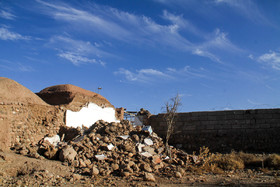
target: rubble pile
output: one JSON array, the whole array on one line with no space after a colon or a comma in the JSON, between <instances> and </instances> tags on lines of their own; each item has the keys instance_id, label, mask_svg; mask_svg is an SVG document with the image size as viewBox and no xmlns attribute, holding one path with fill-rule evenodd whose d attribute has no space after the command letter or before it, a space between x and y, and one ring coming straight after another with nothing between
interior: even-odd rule
<instances>
[{"instance_id":1,"label":"rubble pile","mask_svg":"<svg viewBox=\"0 0 280 187\"><path fill-rule=\"evenodd\" d=\"M99 177L118 176L135 180L155 181L157 176L165 176L181 178L184 174L187 166L194 161L193 157L171 146L172 159L165 154L165 148L163 140L153 132L150 126L133 126L128 120L124 120L120 123L99 121L89 128L72 128L64 129L60 136L56 135L52 137L46 137L39 142L37 146L37 153L33 151L28 151L28 149L18 149L19 153L38 158L44 157L50 159L58 160L62 161L64 165L68 165L74 168L74 173L80 174L84 176ZM68 137L75 137L70 139Z\"/></svg>"}]
</instances>

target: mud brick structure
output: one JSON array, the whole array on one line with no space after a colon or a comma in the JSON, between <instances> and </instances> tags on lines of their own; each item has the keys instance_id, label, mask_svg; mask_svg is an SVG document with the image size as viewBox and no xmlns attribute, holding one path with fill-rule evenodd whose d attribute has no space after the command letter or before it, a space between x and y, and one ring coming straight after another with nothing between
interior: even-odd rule
<instances>
[{"instance_id":1,"label":"mud brick structure","mask_svg":"<svg viewBox=\"0 0 280 187\"><path fill-rule=\"evenodd\" d=\"M0 140L0 148L5 150L15 146L16 144L35 143L37 142L47 134L54 135L59 132L60 126L64 125L64 112L58 108L53 106L21 103L6 103L2 102L0 105L0 121L1 125L0 132L1 133Z\"/></svg>"},{"instance_id":2,"label":"mud brick structure","mask_svg":"<svg viewBox=\"0 0 280 187\"><path fill-rule=\"evenodd\" d=\"M262 153L263 152L280 152L280 109L256 109L254 110L242 110L222 111L200 112L178 113L175 126L175 131L170 140L170 144L183 149L191 153L193 151L199 151L199 148L203 146L209 147L212 152L230 152L231 150ZM150 123L156 133L165 138L167 127L163 117L164 114L159 114L150 117Z\"/></svg>"}]
</instances>

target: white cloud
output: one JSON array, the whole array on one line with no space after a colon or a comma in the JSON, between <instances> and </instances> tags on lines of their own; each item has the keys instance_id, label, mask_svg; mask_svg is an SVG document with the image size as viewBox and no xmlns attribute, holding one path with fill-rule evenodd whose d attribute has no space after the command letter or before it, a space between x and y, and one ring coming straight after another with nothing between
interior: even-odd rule
<instances>
[{"instance_id":1,"label":"white cloud","mask_svg":"<svg viewBox=\"0 0 280 187\"><path fill-rule=\"evenodd\" d=\"M144 69L138 70L134 73L126 69L122 68L119 69L119 70L114 73L117 74L121 74L125 76L126 80L131 81L143 82L147 83L151 81L154 81L160 79L160 80L164 79L169 80L167 79L172 79L173 77L158 70L152 69Z\"/></svg>"},{"instance_id":2,"label":"white cloud","mask_svg":"<svg viewBox=\"0 0 280 187\"><path fill-rule=\"evenodd\" d=\"M104 66L106 64L103 61L94 59L90 59L86 57L82 56L81 56L78 54L77 54L70 52L66 52L58 54L59 57L66 59L73 63L73 64L78 66L79 65L87 63L93 63L100 64Z\"/></svg>"},{"instance_id":3,"label":"white cloud","mask_svg":"<svg viewBox=\"0 0 280 187\"><path fill-rule=\"evenodd\" d=\"M15 62L8 60L0 59L0 68L2 68L2 69L14 72L32 72L35 70L29 65L17 62Z\"/></svg>"},{"instance_id":4,"label":"white cloud","mask_svg":"<svg viewBox=\"0 0 280 187\"><path fill-rule=\"evenodd\" d=\"M211 51L213 48L230 51L241 52L238 48L230 42L225 33L220 32L218 28L213 36L207 37L210 34L206 34L198 29L181 15L176 15L167 11L163 11L163 19L170 21L170 24L159 24L149 17L137 15L112 8L100 6L93 3L85 9L74 8L66 4L54 4L37 0L43 7L43 12L57 20L65 22L69 24L69 28L76 30L94 33L92 36L96 35L128 43L130 45L146 45L154 47L162 46L165 47L179 50L193 54L205 57L215 62L221 63L221 61L217 55ZM187 31L201 38L202 42L200 43L194 43L189 41L186 35L181 34L181 31Z\"/></svg>"},{"instance_id":5,"label":"white cloud","mask_svg":"<svg viewBox=\"0 0 280 187\"><path fill-rule=\"evenodd\" d=\"M275 51L277 52L273 51L268 52L270 53L266 53L262 55L258 58L258 61L263 62L271 66L272 68L276 70L280 70L280 50L279 52Z\"/></svg>"},{"instance_id":6,"label":"white cloud","mask_svg":"<svg viewBox=\"0 0 280 187\"><path fill-rule=\"evenodd\" d=\"M17 17L16 16L9 12L4 10L0 10L0 17L11 20L13 20Z\"/></svg>"},{"instance_id":7,"label":"white cloud","mask_svg":"<svg viewBox=\"0 0 280 187\"><path fill-rule=\"evenodd\" d=\"M178 77L181 76L181 77L183 76L187 76L189 78L205 78L207 77L206 73L208 72L203 68L196 69L189 66L186 66L181 69L169 68L167 68L167 72L170 76L171 75Z\"/></svg>"},{"instance_id":8,"label":"white cloud","mask_svg":"<svg viewBox=\"0 0 280 187\"><path fill-rule=\"evenodd\" d=\"M214 2L219 5L220 4L224 4L236 10L237 12L245 17L250 20L256 23L263 24L267 24L271 25L270 21L266 18L266 17L260 10L256 4L251 0L215 0Z\"/></svg>"},{"instance_id":9,"label":"white cloud","mask_svg":"<svg viewBox=\"0 0 280 187\"><path fill-rule=\"evenodd\" d=\"M199 56L206 57L212 60L213 61L220 63L222 63L220 59L218 57L211 53L205 50L197 48L198 49L194 49L192 53L197 55Z\"/></svg>"},{"instance_id":10,"label":"white cloud","mask_svg":"<svg viewBox=\"0 0 280 187\"><path fill-rule=\"evenodd\" d=\"M248 57L249 58L252 60L254 60L254 56L251 54L249 54Z\"/></svg>"},{"instance_id":11,"label":"white cloud","mask_svg":"<svg viewBox=\"0 0 280 187\"><path fill-rule=\"evenodd\" d=\"M218 49L233 52L242 52L244 51L235 45L228 39L227 34L228 33L222 32L219 30L221 29L216 29L213 35L213 36L210 37L209 40L198 46L201 48L206 49Z\"/></svg>"},{"instance_id":12,"label":"white cloud","mask_svg":"<svg viewBox=\"0 0 280 187\"><path fill-rule=\"evenodd\" d=\"M58 52L58 56L67 60L68 60L75 65L79 65L88 63L92 63L99 64L105 67L105 63L102 59L103 57L112 56L112 55L100 49L100 45L96 45L96 44L92 45L89 41L76 40L69 37L63 36L55 36L50 39L50 40L47 46L55 48Z\"/></svg>"},{"instance_id":13,"label":"white cloud","mask_svg":"<svg viewBox=\"0 0 280 187\"><path fill-rule=\"evenodd\" d=\"M27 40L30 38L26 36L23 36L20 34L10 31L6 28L2 27L1 29L0 27L0 39L3 40L13 40L11 41L18 40Z\"/></svg>"},{"instance_id":14,"label":"white cloud","mask_svg":"<svg viewBox=\"0 0 280 187\"><path fill-rule=\"evenodd\" d=\"M181 69L169 68L168 69L167 67L165 71L161 71L154 69L145 69L137 70L134 72L128 70L123 68L121 68L117 71L113 73L116 75L124 75L126 80L133 82L141 82L148 83L153 81L166 80L180 80L192 78L207 78L206 71L202 68L196 69L189 67L191 66L186 66Z\"/></svg>"}]
</instances>

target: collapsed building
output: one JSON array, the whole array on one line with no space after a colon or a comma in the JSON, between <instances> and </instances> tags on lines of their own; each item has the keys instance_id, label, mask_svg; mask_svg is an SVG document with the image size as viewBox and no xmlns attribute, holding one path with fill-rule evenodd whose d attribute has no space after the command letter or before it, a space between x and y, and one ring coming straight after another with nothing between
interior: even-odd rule
<instances>
[{"instance_id":1,"label":"collapsed building","mask_svg":"<svg viewBox=\"0 0 280 187\"><path fill-rule=\"evenodd\" d=\"M124 108L117 109L104 97L96 93L69 84L63 85L59 85L46 88L36 94L31 91L17 82L7 78L1 77L0 80L0 134L0 149L4 150L9 149L17 144L37 142L47 134L53 135L58 133L62 126L70 126L74 127L89 126L99 120L103 120L111 122L118 122L123 119Z\"/></svg>"},{"instance_id":2,"label":"collapsed building","mask_svg":"<svg viewBox=\"0 0 280 187\"><path fill-rule=\"evenodd\" d=\"M186 166L189 162L197 162L197 160L182 151L172 147L170 156L165 154L165 147L162 139L153 132L150 126L142 126L143 123L147 124L150 113L142 108L138 113L136 119L138 125L133 125L129 120L123 120L124 112L123 108L117 109L106 99L100 95L73 85L59 85L46 88L39 92L37 95L15 81L5 78L0 78L0 88L1 129L0 150L11 149L23 155L39 159L49 159L62 161L64 165L70 166L74 168L73 172L83 175L92 177L101 176L117 176L139 178L149 181L155 181L153 174L160 175L174 175L181 178L185 171L182 167ZM173 159L170 159L171 154Z\"/></svg>"}]
</instances>

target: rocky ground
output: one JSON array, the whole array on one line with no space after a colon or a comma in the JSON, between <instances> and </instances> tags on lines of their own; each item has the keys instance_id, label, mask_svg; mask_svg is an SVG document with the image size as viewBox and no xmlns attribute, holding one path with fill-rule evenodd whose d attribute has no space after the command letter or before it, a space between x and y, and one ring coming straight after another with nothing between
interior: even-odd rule
<instances>
[{"instance_id":1,"label":"rocky ground","mask_svg":"<svg viewBox=\"0 0 280 187\"><path fill-rule=\"evenodd\" d=\"M273 186L280 185L280 172L277 158L268 162L264 162L264 158L252 156L245 154L234 154L228 155L214 154L210 154L207 149L203 149L197 155L193 154L188 154L181 150L171 147L171 154L167 156L163 140L159 137L148 127L132 126L129 121L123 121L120 123L108 123L103 121L99 121L89 128L61 128L59 135L48 135L40 141L27 144L16 145L10 152L0 152L0 186L36 186L40 185L47 186L153 186L175 186L229 185L238 186L242 185L257 186ZM253 162L256 167L247 167L249 162L253 166Z\"/></svg>"}]
</instances>

